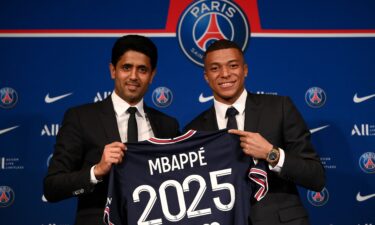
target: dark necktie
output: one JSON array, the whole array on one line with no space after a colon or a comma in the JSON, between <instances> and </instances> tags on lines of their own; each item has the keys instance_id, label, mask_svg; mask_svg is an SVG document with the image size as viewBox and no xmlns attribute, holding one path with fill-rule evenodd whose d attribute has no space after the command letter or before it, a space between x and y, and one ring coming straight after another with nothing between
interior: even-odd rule
<instances>
[{"instance_id":1,"label":"dark necktie","mask_svg":"<svg viewBox=\"0 0 375 225\"><path fill-rule=\"evenodd\" d=\"M138 140L138 134L137 123L135 115L137 111L137 108L135 107L129 107L127 111L130 114L128 122L128 131L127 142L137 142Z\"/></svg>"},{"instance_id":2,"label":"dark necktie","mask_svg":"<svg viewBox=\"0 0 375 225\"><path fill-rule=\"evenodd\" d=\"M238 129L237 122L235 117L238 113L238 111L233 107L231 107L227 109L226 114L227 119L228 117L227 124L227 129Z\"/></svg>"},{"instance_id":3,"label":"dark necktie","mask_svg":"<svg viewBox=\"0 0 375 225\"><path fill-rule=\"evenodd\" d=\"M248 177L252 180L251 184L254 191L254 198L258 201L259 201L267 194L268 190L268 185L266 163L262 160L258 160L258 162L255 166L253 160L251 160L251 168L248 174ZM237 124L236 118L235 117L238 113L238 111L233 107L229 107L226 112L226 116L228 119L227 124L227 128L230 129L238 129Z\"/></svg>"}]
</instances>

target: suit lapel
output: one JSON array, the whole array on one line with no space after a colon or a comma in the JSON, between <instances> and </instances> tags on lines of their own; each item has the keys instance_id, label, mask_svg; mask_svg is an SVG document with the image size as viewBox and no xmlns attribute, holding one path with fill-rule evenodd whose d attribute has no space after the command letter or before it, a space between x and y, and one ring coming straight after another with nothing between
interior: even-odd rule
<instances>
[{"instance_id":1,"label":"suit lapel","mask_svg":"<svg viewBox=\"0 0 375 225\"><path fill-rule=\"evenodd\" d=\"M155 137L162 137L162 130L163 132L162 125L160 123L160 119L154 112L153 114L151 110L145 103L144 105L144 109L147 117L150 123L151 127L152 130Z\"/></svg>"},{"instance_id":2,"label":"suit lapel","mask_svg":"<svg viewBox=\"0 0 375 225\"><path fill-rule=\"evenodd\" d=\"M208 131L215 130L219 130L218 125L216 117L216 112L214 106L213 106L209 109L208 109L204 116L204 120L203 129Z\"/></svg>"},{"instance_id":3,"label":"suit lapel","mask_svg":"<svg viewBox=\"0 0 375 225\"><path fill-rule=\"evenodd\" d=\"M261 114L261 105L257 98L256 99L257 96L253 94L250 93L249 92L246 100L245 113L245 122L244 127L245 131L256 132L258 131L258 126Z\"/></svg>"},{"instance_id":4,"label":"suit lapel","mask_svg":"<svg viewBox=\"0 0 375 225\"><path fill-rule=\"evenodd\" d=\"M257 132L258 130L258 126L261 114L261 105L256 95L250 93L249 92L246 100L245 113L245 119L244 130L246 131ZM203 123L201 129L206 130L219 130L217 122L215 109L213 105L211 108L207 110L203 117Z\"/></svg>"},{"instance_id":5,"label":"suit lapel","mask_svg":"<svg viewBox=\"0 0 375 225\"><path fill-rule=\"evenodd\" d=\"M117 123L114 109L111 97L110 96L103 100L103 101L100 106L101 106L100 118L106 134L107 135L108 143L110 143L116 141L120 141L121 143L121 140Z\"/></svg>"}]
</instances>

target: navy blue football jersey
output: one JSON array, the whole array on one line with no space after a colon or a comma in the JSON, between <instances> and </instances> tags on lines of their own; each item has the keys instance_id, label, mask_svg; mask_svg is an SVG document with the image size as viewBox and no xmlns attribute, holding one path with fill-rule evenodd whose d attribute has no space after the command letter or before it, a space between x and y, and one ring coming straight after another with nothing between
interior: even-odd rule
<instances>
[{"instance_id":1,"label":"navy blue football jersey","mask_svg":"<svg viewBox=\"0 0 375 225\"><path fill-rule=\"evenodd\" d=\"M248 176L252 159L244 155L240 145L239 137L228 133L224 130L212 132L200 132L191 130L182 136L172 139L160 139L154 138L134 144L128 143L125 158L123 163L113 166L109 178L109 187L104 218L107 224L122 225L157 225L161 224L170 225L174 224L195 225L247 225L249 220L251 189L251 183Z\"/></svg>"}]
</instances>

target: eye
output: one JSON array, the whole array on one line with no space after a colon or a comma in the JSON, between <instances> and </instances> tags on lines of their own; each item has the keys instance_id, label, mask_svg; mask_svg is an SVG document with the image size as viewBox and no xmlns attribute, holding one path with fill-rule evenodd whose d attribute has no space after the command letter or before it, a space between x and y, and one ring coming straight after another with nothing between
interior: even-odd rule
<instances>
[{"instance_id":1,"label":"eye","mask_svg":"<svg viewBox=\"0 0 375 225\"><path fill-rule=\"evenodd\" d=\"M144 66L140 66L138 69L139 72L142 73L146 73L150 70L148 68Z\"/></svg>"},{"instance_id":2,"label":"eye","mask_svg":"<svg viewBox=\"0 0 375 225\"><path fill-rule=\"evenodd\" d=\"M127 64L126 64L124 65L123 66L123 70L128 71L131 69L131 65Z\"/></svg>"},{"instance_id":3,"label":"eye","mask_svg":"<svg viewBox=\"0 0 375 225\"><path fill-rule=\"evenodd\" d=\"M217 66L211 66L209 70L212 72L215 72L219 70L219 67Z\"/></svg>"},{"instance_id":4,"label":"eye","mask_svg":"<svg viewBox=\"0 0 375 225\"><path fill-rule=\"evenodd\" d=\"M235 69L239 67L239 64L231 64L228 66L232 69Z\"/></svg>"}]
</instances>

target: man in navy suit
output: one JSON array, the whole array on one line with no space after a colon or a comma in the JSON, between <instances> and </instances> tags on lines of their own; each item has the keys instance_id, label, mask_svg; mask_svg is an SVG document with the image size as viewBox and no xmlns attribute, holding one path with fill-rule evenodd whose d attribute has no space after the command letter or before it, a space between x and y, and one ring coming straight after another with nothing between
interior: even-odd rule
<instances>
[{"instance_id":1,"label":"man in navy suit","mask_svg":"<svg viewBox=\"0 0 375 225\"><path fill-rule=\"evenodd\" d=\"M175 119L145 105L143 101L143 97L156 72L157 56L157 49L153 42L146 37L135 35L128 35L118 39L113 46L110 67L111 77L114 81L114 90L111 96L101 102L88 104L69 109L65 114L62 125L57 137L54 153L48 169L48 173L44 180L44 195L48 201L55 202L72 197L78 196L78 204L75 225L104 225L103 218L108 186L108 174L113 164L121 163L126 152L125 142L146 140L151 137L166 138L171 138L179 135L179 125ZM128 126L128 122L132 121L132 125ZM137 131L127 129L131 127Z\"/></svg>"},{"instance_id":2,"label":"man in navy suit","mask_svg":"<svg viewBox=\"0 0 375 225\"><path fill-rule=\"evenodd\" d=\"M269 188L267 195L260 201L252 200L251 215L252 225L309 225L308 215L300 200L296 185L319 192L324 188L325 180L324 168L310 141L310 133L301 115L288 97L250 94L243 86L248 73L248 67L244 59L242 50L234 42L226 40L218 40L209 46L204 56L204 77L213 91L214 99L214 105L199 115L186 126L185 130L192 129L203 131L217 130L225 128L230 116L230 112L235 111L234 117L238 128L228 131L233 134L239 135L244 153L253 158L255 163L260 160L264 160L269 164L267 169Z\"/></svg>"}]
</instances>

